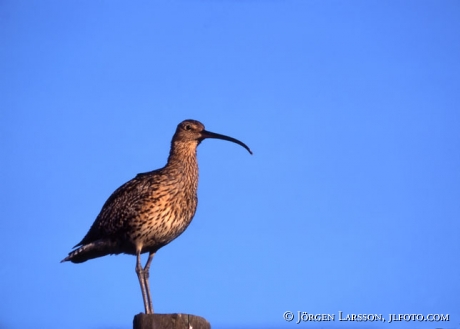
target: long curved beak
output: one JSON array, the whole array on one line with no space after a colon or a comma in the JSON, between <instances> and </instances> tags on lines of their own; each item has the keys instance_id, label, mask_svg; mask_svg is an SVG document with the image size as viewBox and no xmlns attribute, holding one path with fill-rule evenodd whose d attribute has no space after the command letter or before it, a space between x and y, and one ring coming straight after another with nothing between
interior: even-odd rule
<instances>
[{"instance_id":1,"label":"long curved beak","mask_svg":"<svg viewBox=\"0 0 460 329\"><path fill-rule=\"evenodd\" d=\"M201 138L199 139L203 140L207 138L209 138L225 140L238 144L246 149L251 155L253 154L252 152L247 145L240 141L234 138L228 136L215 133L204 130L202 131L201 132Z\"/></svg>"}]
</instances>

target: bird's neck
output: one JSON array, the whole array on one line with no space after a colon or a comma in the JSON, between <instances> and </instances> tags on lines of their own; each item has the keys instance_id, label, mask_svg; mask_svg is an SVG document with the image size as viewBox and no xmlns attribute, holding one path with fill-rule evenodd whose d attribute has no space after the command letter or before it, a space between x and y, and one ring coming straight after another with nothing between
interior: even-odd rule
<instances>
[{"instance_id":1,"label":"bird's neck","mask_svg":"<svg viewBox=\"0 0 460 329\"><path fill-rule=\"evenodd\" d=\"M172 142L171 149L166 167L177 175L186 176L193 181L198 181L198 166L196 152L197 147L198 143L194 143Z\"/></svg>"}]
</instances>

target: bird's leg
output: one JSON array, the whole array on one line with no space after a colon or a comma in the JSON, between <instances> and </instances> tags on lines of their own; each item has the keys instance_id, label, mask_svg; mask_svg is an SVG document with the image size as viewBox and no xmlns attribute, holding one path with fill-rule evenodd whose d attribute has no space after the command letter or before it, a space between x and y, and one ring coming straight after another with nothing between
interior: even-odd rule
<instances>
[{"instance_id":1,"label":"bird's leg","mask_svg":"<svg viewBox=\"0 0 460 329\"><path fill-rule=\"evenodd\" d=\"M149 269L155 253L150 253L146 264L143 270L144 275L144 279L147 296L147 300L150 310L150 311L153 315L153 306L151 296L149 281Z\"/></svg>"},{"instance_id":2,"label":"bird's leg","mask_svg":"<svg viewBox=\"0 0 460 329\"><path fill-rule=\"evenodd\" d=\"M136 271L139 281L143 298L145 310L145 314L149 314L151 313L151 309L150 305L148 301L148 297L147 297L145 281L144 270L141 265L141 258L140 256L141 254L139 250L137 253L137 259L135 271Z\"/></svg>"}]
</instances>

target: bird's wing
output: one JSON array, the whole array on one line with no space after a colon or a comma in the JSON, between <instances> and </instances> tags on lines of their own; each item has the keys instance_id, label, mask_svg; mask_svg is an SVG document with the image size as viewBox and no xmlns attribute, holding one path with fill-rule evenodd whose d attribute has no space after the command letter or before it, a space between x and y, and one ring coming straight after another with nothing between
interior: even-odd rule
<instances>
[{"instance_id":1,"label":"bird's wing","mask_svg":"<svg viewBox=\"0 0 460 329\"><path fill-rule=\"evenodd\" d=\"M104 238L115 237L123 233L126 229L128 224L138 215L143 204L148 196L152 194L158 185L157 178L160 175L155 175L153 171L148 173L138 174L135 178L127 182L114 191L104 204L98 216L88 232L81 242L74 247L76 247Z\"/></svg>"}]
</instances>

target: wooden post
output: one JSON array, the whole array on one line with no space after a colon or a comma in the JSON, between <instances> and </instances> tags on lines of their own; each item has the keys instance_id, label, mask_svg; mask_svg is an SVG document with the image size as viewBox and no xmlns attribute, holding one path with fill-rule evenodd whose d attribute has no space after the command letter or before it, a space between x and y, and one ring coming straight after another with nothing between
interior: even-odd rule
<instances>
[{"instance_id":1,"label":"wooden post","mask_svg":"<svg viewBox=\"0 0 460 329\"><path fill-rule=\"evenodd\" d=\"M148 314L140 313L134 317L133 325L133 329L210 329L211 327L209 322L205 319L201 317L193 315L185 314Z\"/></svg>"}]
</instances>

